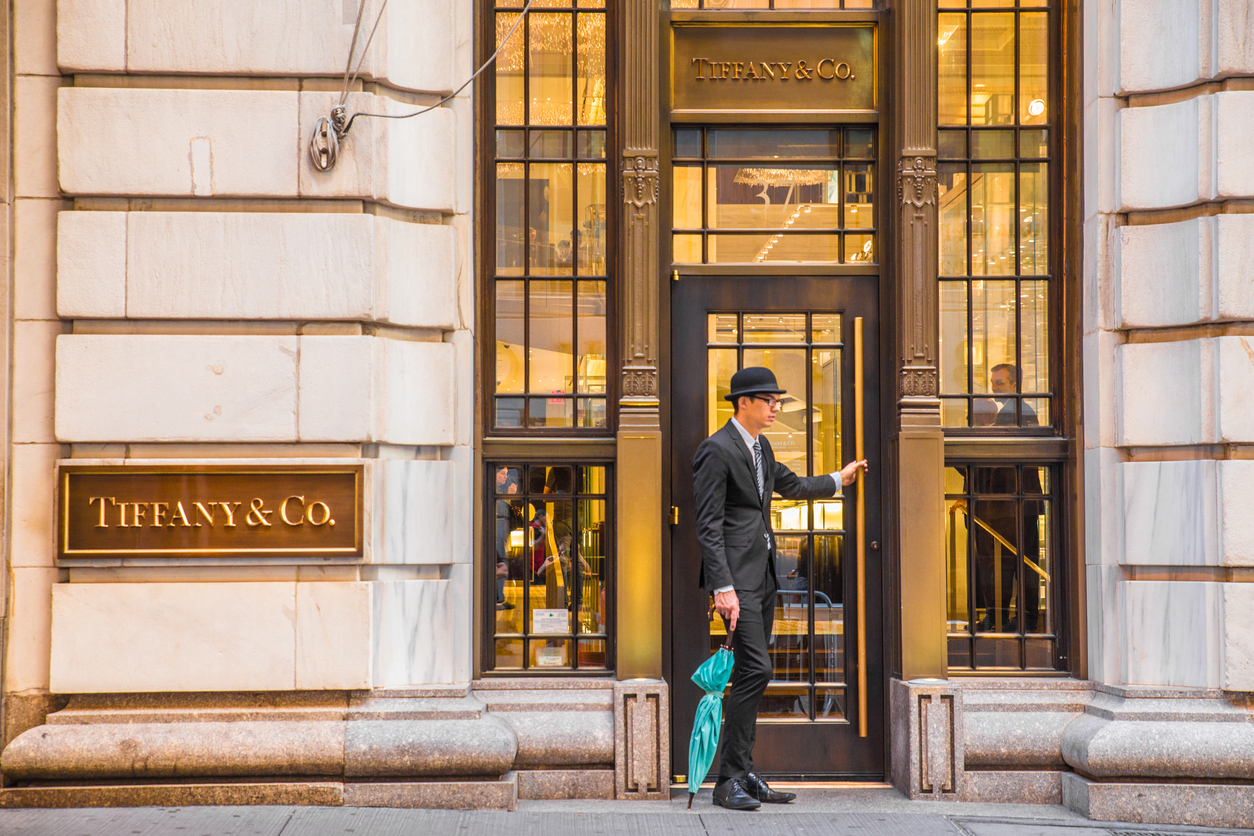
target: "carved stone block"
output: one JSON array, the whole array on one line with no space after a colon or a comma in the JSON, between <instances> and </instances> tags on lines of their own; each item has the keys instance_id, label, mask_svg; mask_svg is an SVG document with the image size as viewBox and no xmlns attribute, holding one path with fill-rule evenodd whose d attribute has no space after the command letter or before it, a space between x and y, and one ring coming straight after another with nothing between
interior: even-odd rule
<instances>
[{"instance_id":1,"label":"carved stone block","mask_svg":"<svg viewBox=\"0 0 1254 836\"><path fill-rule=\"evenodd\" d=\"M956 801L962 798L964 771L962 745L964 737L962 726L962 689L953 683L937 680L921 680L905 681L894 679L890 682L890 709L894 733L892 743L892 784L911 800L923 799Z\"/></svg>"},{"instance_id":2,"label":"carved stone block","mask_svg":"<svg viewBox=\"0 0 1254 836\"><path fill-rule=\"evenodd\" d=\"M664 680L639 679L615 683L614 692L615 756L615 797L619 799L650 800L670 800L669 704L668 685Z\"/></svg>"}]
</instances>

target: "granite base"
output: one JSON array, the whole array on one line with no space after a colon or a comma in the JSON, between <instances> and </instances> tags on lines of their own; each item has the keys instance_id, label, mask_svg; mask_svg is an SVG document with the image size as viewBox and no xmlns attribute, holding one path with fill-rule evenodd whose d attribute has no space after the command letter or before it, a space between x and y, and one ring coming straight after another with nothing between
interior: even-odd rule
<instances>
[{"instance_id":1,"label":"granite base","mask_svg":"<svg viewBox=\"0 0 1254 836\"><path fill-rule=\"evenodd\" d=\"M460 780L405 782L350 783L344 785L344 806L410 808L464 810L496 810L513 811L516 807L518 792L517 773L509 772L499 780Z\"/></svg>"},{"instance_id":2,"label":"granite base","mask_svg":"<svg viewBox=\"0 0 1254 836\"><path fill-rule=\"evenodd\" d=\"M961 801L968 802L1032 804L1045 804L1056 805L1061 803L1061 773L1056 771L1018 770L969 770L965 771Z\"/></svg>"},{"instance_id":3,"label":"granite base","mask_svg":"<svg viewBox=\"0 0 1254 836\"><path fill-rule=\"evenodd\" d=\"M276 805L339 806L344 803L344 786L339 782L308 782L242 783L109 785L7 788L0 791L0 808L142 807L155 806L221 806Z\"/></svg>"},{"instance_id":4,"label":"granite base","mask_svg":"<svg viewBox=\"0 0 1254 836\"><path fill-rule=\"evenodd\" d=\"M1072 773L1064 773L1061 780L1062 803L1071 810L1098 821L1104 821L1242 828L1254 827L1254 785L1197 784L1133 782L1097 782Z\"/></svg>"},{"instance_id":5,"label":"granite base","mask_svg":"<svg viewBox=\"0 0 1254 836\"><path fill-rule=\"evenodd\" d=\"M594 769L590 770L527 770L518 772L518 795L519 799L538 800L591 799L611 799L615 798L614 785L614 769Z\"/></svg>"}]
</instances>

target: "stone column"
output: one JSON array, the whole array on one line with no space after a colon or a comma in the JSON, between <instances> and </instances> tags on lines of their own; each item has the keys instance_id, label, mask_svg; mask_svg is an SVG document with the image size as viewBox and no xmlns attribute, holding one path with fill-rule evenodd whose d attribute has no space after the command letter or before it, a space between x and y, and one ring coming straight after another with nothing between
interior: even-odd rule
<instances>
[{"instance_id":1,"label":"stone column","mask_svg":"<svg viewBox=\"0 0 1254 836\"><path fill-rule=\"evenodd\" d=\"M620 122L623 204L620 241L619 308L622 371L619 407L617 475L618 547L618 623L631 628L619 630L617 669L620 677L660 677L662 670L662 484L661 433L659 417L658 196L659 189L658 16L656 5L645 0L625 0L621 8Z\"/></svg>"},{"instance_id":2,"label":"stone column","mask_svg":"<svg viewBox=\"0 0 1254 836\"><path fill-rule=\"evenodd\" d=\"M943 491L944 441L941 426L936 353L938 338L937 272L936 75L936 0L906 0L899 5L896 17L893 126L896 157L896 221L892 237L896 305L897 401L898 432L893 439L892 455L898 488L898 508L911 508L911 514L897 514L900 592L901 678L946 677Z\"/></svg>"}]
</instances>

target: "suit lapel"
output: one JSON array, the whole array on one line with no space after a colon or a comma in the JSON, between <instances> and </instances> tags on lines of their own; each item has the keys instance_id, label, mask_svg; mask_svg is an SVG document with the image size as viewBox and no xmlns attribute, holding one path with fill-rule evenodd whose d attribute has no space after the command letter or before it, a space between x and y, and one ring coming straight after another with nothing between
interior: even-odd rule
<instances>
[{"instance_id":1,"label":"suit lapel","mask_svg":"<svg viewBox=\"0 0 1254 836\"><path fill-rule=\"evenodd\" d=\"M756 469L752 453L736 428L729 419L724 429L734 446L740 453L740 457L747 467L751 485L756 493L757 487Z\"/></svg>"}]
</instances>

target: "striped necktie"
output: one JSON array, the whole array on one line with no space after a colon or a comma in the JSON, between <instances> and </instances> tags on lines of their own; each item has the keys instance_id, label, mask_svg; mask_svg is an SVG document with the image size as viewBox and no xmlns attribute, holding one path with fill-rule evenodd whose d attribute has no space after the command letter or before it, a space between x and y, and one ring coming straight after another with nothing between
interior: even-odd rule
<instances>
[{"instance_id":1,"label":"striped necktie","mask_svg":"<svg viewBox=\"0 0 1254 836\"><path fill-rule=\"evenodd\" d=\"M762 499L764 492L764 485L763 462L761 443L759 439L755 439L753 446L755 465L755 471L759 498Z\"/></svg>"}]
</instances>

